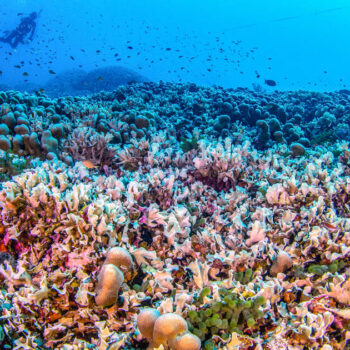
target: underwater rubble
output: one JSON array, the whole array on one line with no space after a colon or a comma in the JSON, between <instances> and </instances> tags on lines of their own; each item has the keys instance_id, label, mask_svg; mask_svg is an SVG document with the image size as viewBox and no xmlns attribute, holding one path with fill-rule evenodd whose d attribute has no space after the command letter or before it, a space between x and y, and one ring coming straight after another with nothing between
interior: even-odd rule
<instances>
[{"instance_id":1,"label":"underwater rubble","mask_svg":"<svg viewBox=\"0 0 350 350\"><path fill-rule=\"evenodd\" d=\"M119 87L112 92L101 92L88 96L69 96L52 99L42 93L0 92L0 276L1 286L0 345L4 349L169 349L173 350L252 349L345 349L350 337L350 96L341 92L324 93L303 91L263 93L240 88L203 87L192 84L146 82Z\"/></svg>"}]
</instances>

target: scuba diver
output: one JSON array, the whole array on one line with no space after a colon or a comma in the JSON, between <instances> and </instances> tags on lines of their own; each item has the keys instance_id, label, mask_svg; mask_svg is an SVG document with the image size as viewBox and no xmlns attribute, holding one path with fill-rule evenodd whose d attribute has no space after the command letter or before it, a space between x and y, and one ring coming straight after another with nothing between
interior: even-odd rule
<instances>
[{"instance_id":1,"label":"scuba diver","mask_svg":"<svg viewBox=\"0 0 350 350\"><path fill-rule=\"evenodd\" d=\"M20 43L24 44L27 35L29 35L27 40L32 41L36 28L36 20L38 17L38 12L32 12L29 16L21 18L21 22L14 30L10 31L5 31L5 35L2 37L0 37L0 41L7 43L13 48L17 48L18 44Z\"/></svg>"}]
</instances>

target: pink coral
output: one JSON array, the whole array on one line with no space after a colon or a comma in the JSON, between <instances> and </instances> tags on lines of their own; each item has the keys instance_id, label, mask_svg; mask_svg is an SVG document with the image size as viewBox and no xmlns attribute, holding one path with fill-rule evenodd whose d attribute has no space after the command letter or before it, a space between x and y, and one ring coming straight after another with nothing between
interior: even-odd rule
<instances>
[{"instance_id":1,"label":"pink coral","mask_svg":"<svg viewBox=\"0 0 350 350\"><path fill-rule=\"evenodd\" d=\"M75 129L68 139L65 145L65 150L77 161L84 161L89 160L96 166L102 168L106 166L116 166L116 148L111 145L112 135L108 134L99 133L90 127L84 127L77 129Z\"/></svg>"}]
</instances>

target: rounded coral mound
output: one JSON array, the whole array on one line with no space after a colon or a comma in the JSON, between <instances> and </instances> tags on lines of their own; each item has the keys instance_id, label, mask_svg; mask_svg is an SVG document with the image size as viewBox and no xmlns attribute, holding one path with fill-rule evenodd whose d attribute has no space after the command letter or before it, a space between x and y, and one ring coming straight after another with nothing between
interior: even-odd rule
<instances>
[{"instance_id":1,"label":"rounded coral mound","mask_svg":"<svg viewBox=\"0 0 350 350\"><path fill-rule=\"evenodd\" d=\"M133 262L132 257L128 251L124 248L120 247L113 247L107 252L107 256L106 259L105 264L112 264L118 267L118 268L122 268L129 269L133 267Z\"/></svg>"},{"instance_id":2,"label":"rounded coral mound","mask_svg":"<svg viewBox=\"0 0 350 350\"><path fill-rule=\"evenodd\" d=\"M187 331L188 329L187 323L181 316L174 313L165 313L159 317L156 321L154 325L153 338L153 342L156 347L158 347L161 345L165 345L169 341L173 340L176 336L183 333Z\"/></svg>"},{"instance_id":3,"label":"rounded coral mound","mask_svg":"<svg viewBox=\"0 0 350 350\"><path fill-rule=\"evenodd\" d=\"M163 346L172 350L199 350L201 347L201 340L195 335L188 332L188 326L186 320L181 316L175 313L166 313L161 316L159 311L151 308L143 309L137 318L137 325L140 332L143 336L149 339L152 346L157 348Z\"/></svg>"},{"instance_id":4,"label":"rounded coral mound","mask_svg":"<svg viewBox=\"0 0 350 350\"><path fill-rule=\"evenodd\" d=\"M201 341L197 336L190 333L186 333L182 335L175 338L174 344L173 346L174 350L199 350L201 347Z\"/></svg>"},{"instance_id":5,"label":"rounded coral mound","mask_svg":"<svg viewBox=\"0 0 350 350\"><path fill-rule=\"evenodd\" d=\"M119 268L112 264L104 264L99 274L98 281L96 289L96 295L95 300L97 305L102 306L109 306L113 304L117 301L119 290L124 280L123 273L119 269Z\"/></svg>"},{"instance_id":6,"label":"rounded coral mound","mask_svg":"<svg viewBox=\"0 0 350 350\"><path fill-rule=\"evenodd\" d=\"M152 308L148 308L141 311L137 318L137 324L138 328L142 335L150 339L154 338L153 337L153 333L154 327L156 321L160 316L160 312L157 310Z\"/></svg>"}]
</instances>

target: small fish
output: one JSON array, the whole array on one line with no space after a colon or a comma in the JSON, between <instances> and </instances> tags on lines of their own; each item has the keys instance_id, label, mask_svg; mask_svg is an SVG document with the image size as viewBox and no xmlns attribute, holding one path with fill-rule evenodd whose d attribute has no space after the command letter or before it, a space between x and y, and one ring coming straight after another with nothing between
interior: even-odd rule
<instances>
[{"instance_id":1,"label":"small fish","mask_svg":"<svg viewBox=\"0 0 350 350\"><path fill-rule=\"evenodd\" d=\"M268 79L266 81L265 79L265 84L269 86L276 86L277 84L274 80Z\"/></svg>"},{"instance_id":2,"label":"small fish","mask_svg":"<svg viewBox=\"0 0 350 350\"><path fill-rule=\"evenodd\" d=\"M70 56L71 60L75 60L76 59L72 56Z\"/></svg>"},{"instance_id":3,"label":"small fish","mask_svg":"<svg viewBox=\"0 0 350 350\"><path fill-rule=\"evenodd\" d=\"M0 75L4 74L3 73L0 69Z\"/></svg>"},{"instance_id":4,"label":"small fish","mask_svg":"<svg viewBox=\"0 0 350 350\"><path fill-rule=\"evenodd\" d=\"M49 70L49 73L52 74L56 74L53 70Z\"/></svg>"},{"instance_id":5,"label":"small fish","mask_svg":"<svg viewBox=\"0 0 350 350\"><path fill-rule=\"evenodd\" d=\"M23 76L28 76L30 75L26 72L23 72Z\"/></svg>"},{"instance_id":6,"label":"small fish","mask_svg":"<svg viewBox=\"0 0 350 350\"><path fill-rule=\"evenodd\" d=\"M103 81L103 79L100 75L97 79L100 81Z\"/></svg>"},{"instance_id":7,"label":"small fish","mask_svg":"<svg viewBox=\"0 0 350 350\"><path fill-rule=\"evenodd\" d=\"M134 48L131 46L127 46L128 49L131 50Z\"/></svg>"},{"instance_id":8,"label":"small fish","mask_svg":"<svg viewBox=\"0 0 350 350\"><path fill-rule=\"evenodd\" d=\"M86 161L82 161L82 163L85 167L89 169L94 169L98 167L93 163L93 162L89 160L84 160Z\"/></svg>"},{"instance_id":9,"label":"small fish","mask_svg":"<svg viewBox=\"0 0 350 350\"><path fill-rule=\"evenodd\" d=\"M324 222L323 225L327 228L332 231L337 230L337 227L330 223L326 222Z\"/></svg>"}]
</instances>

